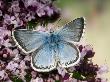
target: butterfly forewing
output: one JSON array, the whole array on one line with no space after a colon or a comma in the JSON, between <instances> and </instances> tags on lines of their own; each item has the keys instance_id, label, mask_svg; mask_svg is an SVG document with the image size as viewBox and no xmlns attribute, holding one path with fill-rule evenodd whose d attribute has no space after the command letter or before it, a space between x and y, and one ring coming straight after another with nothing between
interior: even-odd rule
<instances>
[{"instance_id":1,"label":"butterfly forewing","mask_svg":"<svg viewBox=\"0 0 110 82\"><path fill-rule=\"evenodd\" d=\"M13 36L14 40L18 46L19 47L26 53L28 53L32 52L38 48L42 45L44 44L44 40L47 35L48 37L48 34L35 31L27 30L22 30L24 29L20 30L14 30L13 32Z\"/></svg>"},{"instance_id":2,"label":"butterfly forewing","mask_svg":"<svg viewBox=\"0 0 110 82\"><path fill-rule=\"evenodd\" d=\"M69 41L73 41L77 42L81 40L80 39L82 35L84 27L84 18L80 17L82 18L78 18L70 22L64 26L62 27L64 28L62 28L57 32L60 37L61 35L62 39L62 40Z\"/></svg>"}]
</instances>

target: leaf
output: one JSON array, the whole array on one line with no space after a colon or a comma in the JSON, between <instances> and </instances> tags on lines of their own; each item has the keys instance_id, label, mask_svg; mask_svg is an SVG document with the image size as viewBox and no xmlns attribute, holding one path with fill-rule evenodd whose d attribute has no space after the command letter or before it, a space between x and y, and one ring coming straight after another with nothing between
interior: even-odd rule
<instances>
[{"instance_id":1,"label":"leaf","mask_svg":"<svg viewBox=\"0 0 110 82\"><path fill-rule=\"evenodd\" d=\"M56 80L55 82L62 82L60 80Z\"/></svg>"},{"instance_id":2,"label":"leaf","mask_svg":"<svg viewBox=\"0 0 110 82\"><path fill-rule=\"evenodd\" d=\"M72 77L79 80L83 80L83 78L81 74L82 73L80 73L76 71L74 71Z\"/></svg>"},{"instance_id":3,"label":"leaf","mask_svg":"<svg viewBox=\"0 0 110 82\"><path fill-rule=\"evenodd\" d=\"M32 78L31 74L26 74L25 77L26 82L30 82L31 78Z\"/></svg>"},{"instance_id":4,"label":"leaf","mask_svg":"<svg viewBox=\"0 0 110 82\"><path fill-rule=\"evenodd\" d=\"M16 76L12 76L11 79L13 82L23 82L23 80Z\"/></svg>"},{"instance_id":5,"label":"leaf","mask_svg":"<svg viewBox=\"0 0 110 82\"><path fill-rule=\"evenodd\" d=\"M30 20L32 21L28 21L27 27L29 28L27 29L34 29L37 25L39 23L34 20Z\"/></svg>"}]
</instances>

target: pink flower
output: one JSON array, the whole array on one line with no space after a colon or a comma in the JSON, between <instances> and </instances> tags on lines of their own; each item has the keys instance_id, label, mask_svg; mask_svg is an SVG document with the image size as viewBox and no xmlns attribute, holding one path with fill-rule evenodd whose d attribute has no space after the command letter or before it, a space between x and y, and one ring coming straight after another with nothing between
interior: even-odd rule
<instances>
[{"instance_id":1,"label":"pink flower","mask_svg":"<svg viewBox=\"0 0 110 82\"><path fill-rule=\"evenodd\" d=\"M5 72L6 71L2 70L0 72L0 80L4 78L5 74Z\"/></svg>"},{"instance_id":2,"label":"pink flower","mask_svg":"<svg viewBox=\"0 0 110 82\"><path fill-rule=\"evenodd\" d=\"M37 6L38 3L37 0L24 0L25 6L25 7L32 6Z\"/></svg>"},{"instance_id":3,"label":"pink flower","mask_svg":"<svg viewBox=\"0 0 110 82\"><path fill-rule=\"evenodd\" d=\"M25 55L24 61L30 61L31 60L31 56L27 55L26 57Z\"/></svg>"},{"instance_id":4,"label":"pink flower","mask_svg":"<svg viewBox=\"0 0 110 82\"><path fill-rule=\"evenodd\" d=\"M5 80L8 76L6 72L4 71L6 70L1 70L0 73L0 80L4 79Z\"/></svg>"},{"instance_id":5,"label":"pink flower","mask_svg":"<svg viewBox=\"0 0 110 82\"><path fill-rule=\"evenodd\" d=\"M99 74L101 74L109 72L109 69L107 65L103 65L101 66L100 66L99 70L96 72Z\"/></svg>"},{"instance_id":6,"label":"pink flower","mask_svg":"<svg viewBox=\"0 0 110 82\"><path fill-rule=\"evenodd\" d=\"M67 79L69 80L64 80L64 82L78 82L77 79L71 78Z\"/></svg>"},{"instance_id":7,"label":"pink flower","mask_svg":"<svg viewBox=\"0 0 110 82\"><path fill-rule=\"evenodd\" d=\"M12 81L10 79L5 82L14 82Z\"/></svg>"},{"instance_id":8,"label":"pink flower","mask_svg":"<svg viewBox=\"0 0 110 82\"><path fill-rule=\"evenodd\" d=\"M13 49L15 50L12 50L11 56L14 57L19 54L19 53L18 49Z\"/></svg>"},{"instance_id":9,"label":"pink flower","mask_svg":"<svg viewBox=\"0 0 110 82\"><path fill-rule=\"evenodd\" d=\"M7 25L14 24L14 27L18 27L23 25L23 21L21 20L17 17L8 15L9 14L5 14L4 19L4 24L9 24Z\"/></svg>"},{"instance_id":10,"label":"pink flower","mask_svg":"<svg viewBox=\"0 0 110 82\"><path fill-rule=\"evenodd\" d=\"M108 79L104 78L101 78L101 82L108 82Z\"/></svg>"},{"instance_id":11,"label":"pink flower","mask_svg":"<svg viewBox=\"0 0 110 82\"><path fill-rule=\"evenodd\" d=\"M43 82L43 79L41 77L37 77L36 80L36 82Z\"/></svg>"},{"instance_id":12,"label":"pink flower","mask_svg":"<svg viewBox=\"0 0 110 82\"><path fill-rule=\"evenodd\" d=\"M18 13L19 12L20 12L19 2L17 1L13 1L13 2L10 8L9 7L9 11Z\"/></svg>"},{"instance_id":13,"label":"pink flower","mask_svg":"<svg viewBox=\"0 0 110 82\"><path fill-rule=\"evenodd\" d=\"M10 61L6 67L6 69L11 70L9 71L15 72L19 65L17 65L19 64L14 61Z\"/></svg>"},{"instance_id":14,"label":"pink flower","mask_svg":"<svg viewBox=\"0 0 110 82\"><path fill-rule=\"evenodd\" d=\"M6 41L5 39L2 45L5 45L3 46L8 47L12 46L12 44L8 42L10 41L8 38Z\"/></svg>"},{"instance_id":15,"label":"pink flower","mask_svg":"<svg viewBox=\"0 0 110 82\"><path fill-rule=\"evenodd\" d=\"M26 61L22 60L19 65L19 68L23 70L24 70L28 67L25 65L25 62Z\"/></svg>"},{"instance_id":16,"label":"pink flower","mask_svg":"<svg viewBox=\"0 0 110 82\"><path fill-rule=\"evenodd\" d=\"M59 74L63 77L64 77L67 72L65 68L58 67L57 69Z\"/></svg>"},{"instance_id":17,"label":"pink flower","mask_svg":"<svg viewBox=\"0 0 110 82\"><path fill-rule=\"evenodd\" d=\"M56 80L60 80L60 78L58 74L56 74L55 79Z\"/></svg>"},{"instance_id":18,"label":"pink flower","mask_svg":"<svg viewBox=\"0 0 110 82\"><path fill-rule=\"evenodd\" d=\"M35 78L37 74L37 72L33 71L31 72L32 78Z\"/></svg>"},{"instance_id":19,"label":"pink flower","mask_svg":"<svg viewBox=\"0 0 110 82\"><path fill-rule=\"evenodd\" d=\"M7 24L11 24L11 20L10 15L6 14L4 16L4 23Z\"/></svg>"},{"instance_id":20,"label":"pink flower","mask_svg":"<svg viewBox=\"0 0 110 82\"><path fill-rule=\"evenodd\" d=\"M35 19L34 14L35 13L28 13L26 17L25 18L26 21L32 21L30 20Z\"/></svg>"},{"instance_id":21,"label":"pink flower","mask_svg":"<svg viewBox=\"0 0 110 82\"><path fill-rule=\"evenodd\" d=\"M45 6L45 11L47 11L47 15L50 16L52 16L54 12L53 9L48 6L46 8Z\"/></svg>"},{"instance_id":22,"label":"pink flower","mask_svg":"<svg viewBox=\"0 0 110 82\"><path fill-rule=\"evenodd\" d=\"M56 81L51 78L48 78L47 82L54 82Z\"/></svg>"},{"instance_id":23,"label":"pink flower","mask_svg":"<svg viewBox=\"0 0 110 82\"><path fill-rule=\"evenodd\" d=\"M73 66L69 68L68 69L69 72L73 72L75 69L75 67Z\"/></svg>"},{"instance_id":24,"label":"pink flower","mask_svg":"<svg viewBox=\"0 0 110 82\"><path fill-rule=\"evenodd\" d=\"M3 48L0 52L1 60L7 61L11 59L16 56L16 53L12 52L15 50L12 51L11 49L7 48Z\"/></svg>"},{"instance_id":25,"label":"pink flower","mask_svg":"<svg viewBox=\"0 0 110 82\"><path fill-rule=\"evenodd\" d=\"M45 14L44 10L40 9L36 11L37 15L40 17L44 16Z\"/></svg>"},{"instance_id":26,"label":"pink flower","mask_svg":"<svg viewBox=\"0 0 110 82\"><path fill-rule=\"evenodd\" d=\"M94 56L95 52L94 52L92 47L90 46L92 45L88 45L84 46L80 45L79 48L81 56L81 60L83 60L84 57L88 58L92 58Z\"/></svg>"},{"instance_id":27,"label":"pink flower","mask_svg":"<svg viewBox=\"0 0 110 82\"><path fill-rule=\"evenodd\" d=\"M37 82L35 81L37 80L32 78L30 82Z\"/></svg>"},{"instance_id":28,"label":"pink flower","mask_svg":"<svg viewBox=\"0 0 110 82\"><path fill-rule=\"evenodd\" d=\"M6 27L0 27L0 37L5 37L6 35L10 36L11 34L12 33L5 28Z\"/></svg>"}]
</instances>

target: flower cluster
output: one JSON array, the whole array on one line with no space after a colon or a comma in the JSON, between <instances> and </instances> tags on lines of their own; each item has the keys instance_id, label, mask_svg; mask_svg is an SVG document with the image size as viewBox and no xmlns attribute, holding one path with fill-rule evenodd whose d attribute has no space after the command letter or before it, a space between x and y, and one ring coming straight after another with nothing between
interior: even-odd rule
<instances>
[{"instance_id":1,"label":"flower cluster","mask_svg":"<svg viewBox=\"0 0 110 82\"><path fill-rule=\"evenodd\" d=\"M55 21L60 15L60 12L58 8L53 4L54 0L0 0L0 82L107 82L107 79L102 78L101 74L109 72L108 71L108 67L104 65L100 66L99 66L96 64L95 66L92 61L92 57L94 57L95 53L90 45L84 45L86 46L80 45L76 45L79 49L81 54L81 58L80 62L76 65L72 67L68 68L58 68L54 70L47 73L43 73L35 71L31 66L30 63L31 59L30 55L25 55L14 43L12 38L11 37L11 32L13 28L17 28L18 29L22 28L26 28L26 26L30 26L28 27L34 26L39 23L42 25L46 24L46 23ZM40 28L43 26L39 26L38 31L45 31L45 28Z\"/></svg>"},{"instance_id":2,"label":"flower cluster","mask_svg":"<svg viewBox=\"0 0 110 82\"><path fill-rule=\"evenodd\" d=\"M6 58L7 58L8 55L4 55L4 56L1 55L2 58L0 61L0 81L11 82L107 82L107 79L102 77L101 75L108 72L108 67L105 65L99 66L96 64L95 66L92 61L92 57L93 57L95 53L91 47L90 46L90 45L83 46L81 45L77 45L77 46L79 49L81 54L81 58L80 62L76 65L72 67L66 68L67 69L63 68L60 68L60 67L52 71L46 73L38 72L32 69L31 65L30 64L31 59L30 55L26 55L19 50L15 49L12 49L14 50L7 52L9 51L7 50L6 49L5 53L8 52L7 53L11 53L10 55L14 56L13 55L13 53L17 55L12 59L9 61L8 62ZM6 59L5 62L3 59Z\"/></svg>"},{"instance_id":3,"label":"flower cluster","mask_svg":"<svg viewBox=\"0 0 110 82\"><path fill-rule=\"evenodd\" d=\"M28 25L29 22L29 25L31 21L31 24L36 24L41 23L39 24L44 25L46 23L54 21L58 18L59 18L60 14L60 9L59 9L53 4L54 0L0 0L0 26L3 27L7 27L8 30L10 30L15 27L24 28Z\"/></svg>"}]
</instances>

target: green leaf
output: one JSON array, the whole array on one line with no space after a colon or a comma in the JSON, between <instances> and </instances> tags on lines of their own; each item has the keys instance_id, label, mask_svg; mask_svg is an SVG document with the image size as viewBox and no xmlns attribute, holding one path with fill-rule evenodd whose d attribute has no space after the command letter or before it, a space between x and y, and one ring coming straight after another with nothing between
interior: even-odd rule
<instances>
[{"instance_id":1,"label":"green leaf","mask_svg":"<svg viewBox=\"0 0 110 82\"><path fill-rule=\"evenodd\" d=\"M62 82L60 80L56 80L55 82Z\"/></svg>"},{"instance_id":2,"label":"green leaf","mask_svg":"<svg viewBox=\"0 0 110 82\"><path fill-rule=\"evenodd\" d=\"M31 78L32 78L31 74L26 74L25 77L26 82L30 82Z\"/></svg>"},{"instance_id":3,"label":"green leaf","mask_svg":"<svg viewBox=\"0 0 110 82\"><path fill-rule=\"evenodd\" d=\"M11 79L13 82L23 82L23 80L16 76L12 76Z\"/></svg>"},{"instance_id":4,"label":"green leaf","mask_svg":"<svg viewBox=\"0 0 110 82\"><path fill-rule=\"evenodd\" d=\"M80 73L76 71L74 71L72 77L79 80L83 80L83 78L81 74L82 73Z\"/></svg>"},{"instance_id":5,"label":"green leaf","mask_svg":"<svg viewBox=\"0 0 110 82\"><path fill-rule=\"evenodd\" d=\"M38 24L39 23L34 20L30 20L32 21L28 21L27 28L30 29L34 29Z\"/></svg>"}]
</instances>

